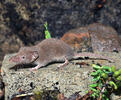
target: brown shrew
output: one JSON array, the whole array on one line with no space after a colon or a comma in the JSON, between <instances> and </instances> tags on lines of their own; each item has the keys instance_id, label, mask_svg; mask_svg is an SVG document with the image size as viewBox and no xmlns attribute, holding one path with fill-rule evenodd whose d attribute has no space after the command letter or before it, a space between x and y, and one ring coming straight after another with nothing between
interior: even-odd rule
<instances>
[{"instance_id":1,"label":"brown shrew","mask_svg":"<svg viewBox=\"0 0 121 100\"><path fill-rule=\"evenodd\" d=\"M9 59L11 61L16 63L17 64L32 64L32 63L37 65L37 66L31 69L31 71L36 70L41 67L44 66L45 66L50 63L55 61L60 62L58 61L63 61L64 63L60 65L60 67L64 65L68 64L68 61L74 59L76 59L82 57L86 57L98 59L102 59L112 61L112 60L108 58L98 54L92 53L87 52L77 53L74 51L73 50L70 46L63 41L58 39L52 38L50 39L46 39L42 41L38 44L34 46L26 47L21 47L18 53L14 56Z\"/></svg>"}]
</instances>

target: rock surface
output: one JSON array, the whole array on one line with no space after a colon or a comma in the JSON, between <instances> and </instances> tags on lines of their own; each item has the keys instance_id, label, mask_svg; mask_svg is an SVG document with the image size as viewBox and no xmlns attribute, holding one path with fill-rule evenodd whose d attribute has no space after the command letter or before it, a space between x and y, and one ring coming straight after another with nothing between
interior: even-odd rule
<instances>
[{"instance_id":1,"label":"rock surface","mask_svg":"<svg viewBox=\"0 0 121 100\"><path fill-rule=\"evenodd\" d=\"M95 24L90 24L88 27L89 32L91 37L91 44L94 51L98 51L103 52L110 51L108 52L116 50L119 51L121 50L121 48L119 40L118 33L114 30L116 29L111 28L113 27L103 25L98 23L93 23Z\"/></svg>"},{"instance_id":2,"label":"rock surface","mask_svg":"<svg viewBox=\"0 0 121 100\"><path fill-rule=\"evenodd\" d=\"M108 52L116 50L119 51L121 51L121 46L120 39L117 32L112 27L108 26L98 23L94 23L89 25L88 26L76 28L69 31L64 34L61 39L68 44L77 51L79 52L80 51L88 51L99 52L97 51L103 52L110 51Z\"/></svg>"},{"instance_id":3,"label":"rock surface","mask_svg":"<svg viewBox=\"0 0 121 100\"><path fill-rule=\"evenodd\" d=\"M92 51L91 48L92 47L91 44L91 38L87 28L86 27L83 27L79 28L73 29L64 34L61 39L62 40L66 43L70 45L75 51L79 52L88 51Z\"/></svg>"},{"instance_id":4,"label":"rock surface","mask_svg":"<svg viewBox=\"0 0 121 100\"><path fill-rule=\"evenodd\" d=\"M88 63L89 65L90 66L83 65L80 69L80 66L71 63L65 67L61 70L57 70L58 63L55 63L39 69L38 71L34 72L30 72L29 70L30 66L24 65L26 66L18 66L17 68L13 67L16 64L9 62L9 58L16 54L12 54L10 55L6 55L4 58L2 65L2 71L3 81L5 84L5 100L7 100L11 98L14 94L19 94L19 90L22 90L26 92L24 93L31 93L33 90L34 89L38 88L43 89L46 87L52 90L56 87L67 97L76 92L81 91L80 94L83 95L85 94L85 91L89 89L89 85L91 82L92 78L89 73L93 71L91 66L90 65L91 63L92 65L92 60L73 60L72 62L76 63L77 62L83 62L81 61ZM108 61L102 60L95 60L95 63L99 63L102 65L107 65L111 66L113 65L117 67L118 68L120 68L121 64L121 53L98 53L106 56L107 56L114 59L115 62L113 63L109 63ZM57 83L58 81L58 84L54 84Z\"/></svg>"}]
</instances>

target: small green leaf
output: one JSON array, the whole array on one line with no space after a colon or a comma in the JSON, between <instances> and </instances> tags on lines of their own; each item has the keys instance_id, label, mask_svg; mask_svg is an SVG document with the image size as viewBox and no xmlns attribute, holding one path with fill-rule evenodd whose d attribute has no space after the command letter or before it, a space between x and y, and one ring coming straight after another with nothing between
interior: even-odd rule
<instances>
[{"instance_id":1,"label":"small green leaf","mask_svg":"<svg viewBox=\"0 0 121 100\"><path fill-rule=\"evenodd\" d=\"M50 32L48 30L48 23L46 21L44 25L45 29L45 37L46 39L51 38Z\"/></svg>"},{"instance_id":2,"label":"small green leaf","mask_svg":"<svg viewBox=\"0 0 121 100\"><path fill-rule=\"evenodd\" d=\"M95 92L98 91L94 88L89 88L93 91Z\"/></svg>"},{"instance_id":3,"label":"small green leaf","mask_svg":"<svg viewBox=\"0 0 121 100\"><path fill-rule=\"evenodd\" d=\"M113 75L115 77L119 76L120 75L120 71L115 71Z\"/></svg>"},{"instance_id":4,"label":"small green leaf","mask_svg":"<svg viewBox=\"0 0 121 100\"><path fill-rule=\"evenodd\" d=\"M96 72L92 72L91 75L91 76L95 76L99 74L98 73L96 70Z\"/></svg>"},{"instance_id":5,"label":"small green leaf","mask_svg":"<svg viewBox=\"0 0 121 100\"><path fill-rule=\"evenodd\" d=\"M101 68L101 67L95 64L92 64L92 67L97 70Z\"/></svg>"},{"instance_id":6,"label":"small green leaf","mask_svg":"<svg viewBox=\"0 0 121 100\"><path fill-rule=\"evenodd\" d=\"M102 94L102 97L105 98L105 94Z\"/></svg>"},{"instance_id":7,"label":"small green leaf","mask_svg":"<svg viewBox=\"0 0 121 100\"><path fill-rule=\"evenodd\" d=\"M121 75L116 78L116 79L120 81L121 81Z\"/></svg>"},{"instance_id":8,"label":"small green leaf","mask_svg":"<svg viewBox=\"0 0 121 100\"><path fill-rule=\"evenodd\" d=\"M86 94L90 92L89 91L85 91Z\"/></svg>"},{"instance_id":9,"label":"small green leaf","mask_svg":"<svg viewBox=\"0 0 121 100\"><path fill-rule=\"evenodd\" d=\"M101 76L106 79L108 78L108 74L104 73L102 73Z\"/></svg>"},{"instance_id":10,"label":"small green leaf","mask_svg":"<svg viewBox=\"0 0 121 100\"><path fill-rule=\"evenodd\" d=\"M121 74L121 69L118 70L119 74Z\"/></svg>"},{"instance_id":11,"label":"small green leaf","mask_svg":"<svg viewBox=\"0 0 121 100\"><path fill-rule=\"evenodd\" d=\"M112 70L112 68L108 66L102 66L103 71L104 70L108 70L110 73Z\"/></svg>"},{"instance_id":12,"label":"small green leaf","mask_svg":"<svg viewBox=\"0 0 121 100\"><path fill-rule=\"evenodd\" d=\"M93 78L92 81L94 82L98 81L97 78Z\"/></svg>"},{"instance_id":13,"label":"small green leaf","mask_svg":"<svg viewBox=\"0 0 121 100\"><path fill-rule=\"evenodd\" d=\"M114 72L116 71L116 67L114 66L113 65L111 69L113 73Z\"/></svg>"},{"instance_id":14,"label":"small green leaf","mask_svg":"<svg viewBox=\"0 0 121 100\"><path fill-rule=\"evenodd\" d=\"M95 76L102 72L101 70L97 70L97 71L91 73L91 76Z\"/></svg>"},{"instance_id":15,"label":"small green leaf","mask_svg":"<svg viewBox=\"0 0 121 100\"><path fill-rule=\"evenodd\" d=\"M91 97L95 98L95 93L94 93L90 95L93 96Z\"/></svg>"},{"instance_id":16,"label":"small green leaf","mask_svg":"<svg viewBox=\"0 0 121 100\"><path fill-rule=\"evenodd\" d=\"M118 88L116 84L112 81L109 82L109 83L112 87L113 85L115 90Z\"/></svg>"},{"instance_id":17,"label":"small green leaf","mask_svg":"<svg viewBox=\"0 0 121 100\"><path fill-rule=\"evenodd\" d=\"M88 85L93 88L98 86L97 82L96 84L94 84Z\"/></svg>"},{"instance_id":18,"label":"small green leaf","mask_svg":"<svg viewBox=\"0 0 121 100\"><path fill-rule=\"evenodd\" d=\"M98 75L97 80L100 80L101 77L99 76Z\"/></svg>"},{"instance_id":19,"label":"small green leaf","mask_svg":"<svg viewBox=\"0 0 121 100\"><path fill-rule=\"evenodd\" d=\"M93 82L94 80L94 82L99 80L100 78L100 76L97 77L92 79Z\"/></svg>"},{"instance_id":20,"label":"small green leaf","mask_svg":"<svg viewBox=\"0 0 121 100\"><path fill-rule=\"evenodd\" d=\"M109 74L111 72L104 70L103 71L104 73Z\"/></svg>"}]
</instances>

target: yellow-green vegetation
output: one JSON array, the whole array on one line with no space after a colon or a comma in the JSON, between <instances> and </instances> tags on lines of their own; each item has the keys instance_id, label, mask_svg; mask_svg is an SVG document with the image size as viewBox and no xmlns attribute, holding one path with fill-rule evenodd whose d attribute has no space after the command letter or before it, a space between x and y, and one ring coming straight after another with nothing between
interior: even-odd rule
<instances>
[{"instance_id":1,"label":"yellow-green vegetation","mask_svg":"<svg viewBox=\"0 0 121 100\"><path fill-rule=\"evenodd\" d=\"M57 97L60 92L58 91L60 90L51 90L41 89L37 90L39 89L33 91L34 93L34 99L37 100L57 100Z\"/></svg>"},{"instance_id":2,"label":"yellow-green vegetation","mask_svg":"<svg viewBox=\"0 0 121 100\"><path fill-rule=\"evenodd\" d=\"M94 64L92 66L95 71L91 73L92 78L93 76L93 81L94 83L90 85L90 89L94 92L93 93L91 96L94 100L98 99L101 100L109 100L109 98L111 94L112 93L117 90L121 87L121 69L118 70L117 71L115 66L110 67L108 66L101 66Z\"/></svg>"},{"instance_id":3,"label":"yellow-green vegetation","mask_svg":"<svg viewBox=\"0 0 121 100\"><path fill-rule=\"evenodd\" d=\"M44 25L45 29L45 37L46 39L51 38L51 35L48 29L48 23L46 21Z\"/></svg>"}]
</instances>

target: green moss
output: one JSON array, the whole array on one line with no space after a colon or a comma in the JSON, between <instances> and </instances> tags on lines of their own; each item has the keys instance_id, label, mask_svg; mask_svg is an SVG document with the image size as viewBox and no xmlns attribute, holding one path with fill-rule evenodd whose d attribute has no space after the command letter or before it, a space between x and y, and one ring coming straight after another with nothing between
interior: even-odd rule
<instances>
[{"instance_id":1,"label":"green moss","mask_svg":"<svg viewBox=\"0 0 121 100\"><path fill-rule=\"evenodd\" d=\"M37 100L48 100L49 97L49 100L57 100L57 97L60 92L58 91L60 90L45 90L47 89L43 90L45 89L39 89L41 90L38 89L33 91L34 93L34 99Z\"/></svg>"}]
</instances>

